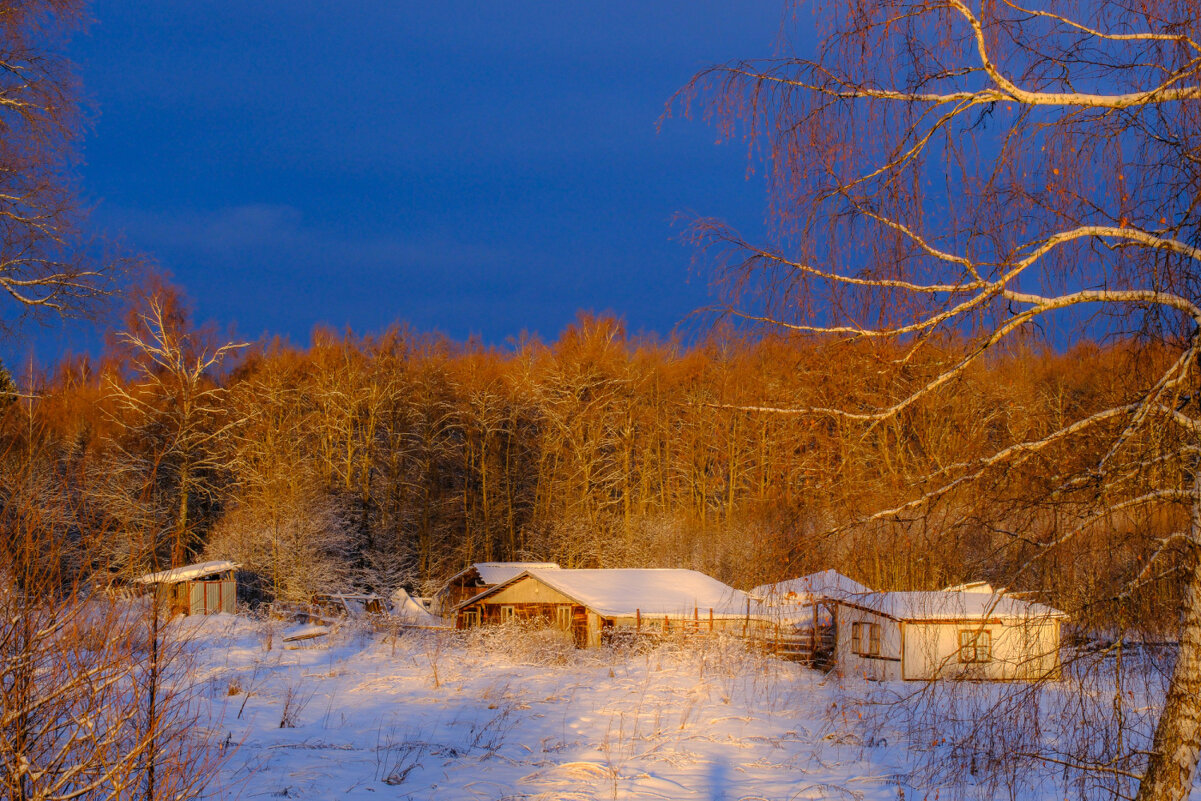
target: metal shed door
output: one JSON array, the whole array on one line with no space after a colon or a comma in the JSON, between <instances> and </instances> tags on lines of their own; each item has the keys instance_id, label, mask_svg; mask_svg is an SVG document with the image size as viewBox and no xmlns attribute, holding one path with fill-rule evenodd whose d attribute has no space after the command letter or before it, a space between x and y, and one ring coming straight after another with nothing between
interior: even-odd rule
<instances>
[{"instance_id":1,"label":"metal shed door","mask_svg":"<svg viewBox=\"0 0 1201 801\"><path fill-rule=\"evenodd\" d=\"M226 582L220 580L203 582L204 592L204 601L203 610L204 614L225 611L224 599Z\"/></svg>"}]
</instances>

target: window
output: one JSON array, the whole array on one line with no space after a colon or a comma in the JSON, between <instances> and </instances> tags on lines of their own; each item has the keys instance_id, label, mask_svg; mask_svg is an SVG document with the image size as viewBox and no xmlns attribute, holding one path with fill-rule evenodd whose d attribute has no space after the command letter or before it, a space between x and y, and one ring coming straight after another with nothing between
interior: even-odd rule
<instances>
[{"instance_id":1,"label":"window","mask_svg":"<svg viewBox=\"0 0 1201 801\"><path fill-rule=\"evenodd\" d=\"M852 624L851 633L851 649L853 653L866 656L879 656L881 652L881 628L879 624L857 622Z\"/></svg>"},{"instance_id":2,"label":"window","mask_svg":"<svg viewBox=\"0 0 1201 801\"><path fill-rule=\"evenodd\" d=\"M502 624L511 622L515 620L515 610L514 606L508 605L504 605L500 607L500 621Z\"/></svg>"},{"instance_id":3,"label":"window","mask_svg":"<svg viewBox=\"0 0 1201 801\"><path fill-rule=\"evenodd\" d=\"M989 631L973 630L960 630L959 635L959 659L961 663L978 663L991 661L991 635Z\"/></svg>"},{"instance_id":4,"label":"window","mask_svg":"<svg viewBox=\"0 0 1201 801\"><path fill-rule=\"evenodd\" d=\"M556 609L556 624L557 628L566 631L571 629L572 623L572 611L570 606L558 606Z\"/></svg>"}]
</instances>

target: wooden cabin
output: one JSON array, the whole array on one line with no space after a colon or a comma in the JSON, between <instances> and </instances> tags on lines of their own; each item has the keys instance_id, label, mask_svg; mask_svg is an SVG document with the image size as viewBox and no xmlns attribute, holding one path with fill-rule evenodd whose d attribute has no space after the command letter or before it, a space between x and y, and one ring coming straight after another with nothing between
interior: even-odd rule
<instances>
[{"instance_id":1,"label":"wooden cabin","mask_svg":"<svg viewBox=\"0 0 1201 801\"><path fill-rule=\"evenodd\" d=\"M236 597L236 572L241 566L229 561L209 561L145 575L135 579L133 583L144 591L156 590L159 598L169 606L172 614L207 614L216 612L234 613Z\"/></svg>"},{"instance_id":2,"label":"wooden cabin","mask_svg":"<svg viewBox=\"0 0 1201 801\"><path fill-rule=\"evenodd\" d=\"M603 638L622 632L633 634L652 634L676 632L696 633L726 630L745 634L751 621L749 596L697 571L676 569L529 569L459 604L455 609L456 628L521 621L540 621L564 631L580 648L599 645Z\"/></svg>"},{"instance_id":3,"label":"wooden cabin","mask_svg":"<svg viewBox=\"0 0 1201 801\"><path fill-rule=\"evenodd\" d=\"M1067 615L1051 607L998 594L938 591L873 593L837 602L835 662L840 673L880 680L928 680L944 678L983 680L1034 680L1060 676L1060 625Z\"/></svg>"},{"instance_id":4,"label":"wooden cabin","mask_svg":"<svg viewBox=\"0 0 1201 801\"><path fill-rule=\"evenodd\" d=\"M433 599L431 610L442 616L450 616L456 607L465 601L481 593L513 578L527 570L558 570L560 565L550 562L482 562L473 564L451 577Z\"/></svg>"}]
</instances>

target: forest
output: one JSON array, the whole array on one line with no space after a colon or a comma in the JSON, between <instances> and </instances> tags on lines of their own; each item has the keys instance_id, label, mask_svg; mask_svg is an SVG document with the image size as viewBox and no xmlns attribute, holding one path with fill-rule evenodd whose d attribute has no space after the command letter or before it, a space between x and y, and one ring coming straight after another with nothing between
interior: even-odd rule
<instances>
[{"instance_id":1,"label":"forest","mask_svg":"<svg viewBox=\"0 0 1201 801\"><path fill-rule=\"evenodd\" d=\"M306 601L314 592L409 590L427 593L471 561L542 559L573 567L689 567L743 588L831 567L883 589L929 589L982 578L1069 610L1085 628L1126 625L1161 633L1173 628L1180 559L1164 558L1134 594L1126 586L1147 548L1179 520L1114 513L1093 522L1087 535L1027 566L1037 543L1096 515L1104 500L1051 503L1044 466L1098 458L1078 442L1023 466L995 468L963 491L948 493L929 513L870 520L870 513L915 493L953 468L1047 433L1113 404L1140 372L1152 373L1166 355L1131 338L1059 349L1031 339L998 351L959 377L955 390L934 396L882 425L749 410L744 405L780 401L815 407L871 408L899 384L919 384L942 369L962 344L952 339L902 360L900 346L717 328L694 342L631 335L617 319L583 315L552 343L532 339L504 347L454 342L398 326L378 336L318 329L307 348L284 342L231 343L192 321L180 293L163 282L135 295L125 326L99 358L76 357L17 381L33 391L9 398L3 413L6 525L53 524L54 551L100 586L198 559L230 559L243 564L245 602Z\"/></svg>"}]
</instances>

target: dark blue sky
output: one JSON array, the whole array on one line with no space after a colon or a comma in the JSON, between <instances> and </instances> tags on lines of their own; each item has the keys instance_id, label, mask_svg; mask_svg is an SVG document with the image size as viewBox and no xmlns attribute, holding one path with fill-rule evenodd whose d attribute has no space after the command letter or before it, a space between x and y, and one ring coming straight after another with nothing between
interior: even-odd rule
<instances>
[{"instance_id":1,"label":"dark blue sky","mask_svg":"<svg viewBox=\"0 0 1201 801\"><path fill-rule=\"evenodd\" d=\"M496 345L526 329L551 339L582 310L613 311L633 329L665 332L708 299L706 275L695 272L672 215L690 211L720 216L752 232L762 227L763 181L746 177L745 147L715 144L716 133L701 122L674 119L655 131L664 103L694 72L710 64L771 53L782 7L778 0L571 3L551 2L304 2L297 0L128 3L100 0L92 8L96 22L74 44L73 54L97 117L85 143L84 185L100 228L155 258L188 293L199 319L236 324L240 336L282 333L300 345L318 322L376 332L395 320L462 339L473 333ZM78 346L78 324L48 333L58 347Z\"/></svg>"}]
</instances>

